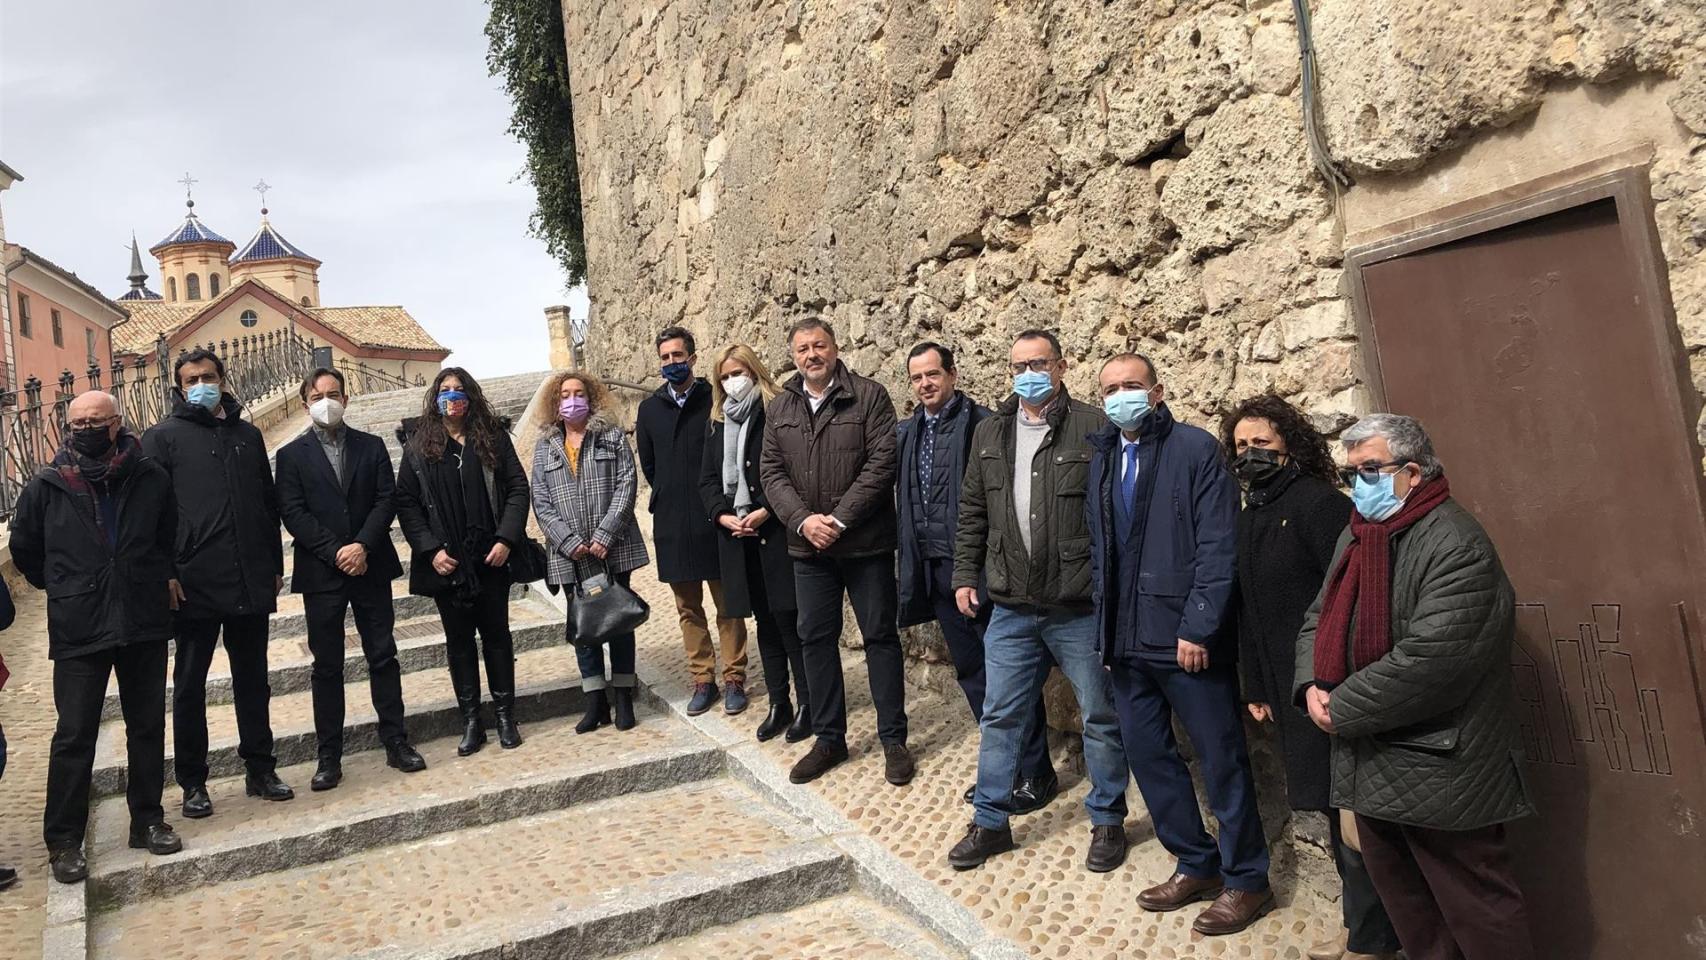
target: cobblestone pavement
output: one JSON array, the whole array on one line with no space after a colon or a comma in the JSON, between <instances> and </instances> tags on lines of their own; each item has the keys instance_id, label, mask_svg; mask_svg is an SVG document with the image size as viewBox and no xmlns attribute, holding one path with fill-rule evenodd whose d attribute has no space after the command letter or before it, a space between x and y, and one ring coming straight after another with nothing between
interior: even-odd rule
<instances>
[{"instance_id":1,"label":"cobblestone pavement","mask_svg":"<svg viewBox=\"0 0 1706 960\"><path fill-rule=\"evenodd\" d=\"M48 748L56 718L52 704L51 665L47 657L45 601L42 594L15 577L9 581L17 608L17 619L11 628L0 635L0 650L12 675L0 697L0 725L4 726L9 745L7 770L0 780L0 863L19 870L20 884L0 894L0 958L22 960L39 956L48 882L46 855L41 839L41 816L45 785Z\"/></svg>"},{"instance_id":2,"label":"cobblestone pavement","mask_svg":"<svg viewBox=\"0 0 1706 960\"><path fill-rule=\"evenodd\" d=\"M1286 883L1283 862L1274 870L1280 907L1242 934L1208 939L1190 930L1198 908L1153 915L1135 906L1137 892L1168 877L1175 863L1156 841L1136 786L1128 790L1130 855L1126 864L1110 874L1093 875L1082 867L1090 830L1083 804L1089 786L1080 774L1069 772L1060 740L1052 750L1064 784L1061 797L1042 812L1013 821L1018 850L968 872L953 871L945 856L970 823L971 811L960 797L975 778L978 735L964 698L908 687L910 744L918 760L918 777L900 789L886 784L863 656L856 650L843 650L852 759L805 789L814 790L867 833L971 910L990 931L1016 940L1036 957L1078 960L1168 960L1201 957L1300 960L1309 946L1327 939L1340 928L1338 906ZM667 669L670 680L683 690L691 684L669 589L656 581L653 566L635 573L633 587L653 605L654 615L640 635L640 659ZM768 709L755 639L750 641L749 710L730 722L754 730ZM788 745L779 739L760 746L763 753L785 769L802 755L810 744ZM641 522L649 538L649 517L641 512Z\"/></svg>"},{"instance_id":3,"label":"cobblestone pavement","mask_svg":"<svg viewBox=\"0 0 1706 960\"><path fill-rule=\"evenodd\" d=\"M742 960L898 960L930 955L921 950L915 926L862 896L848 895L808 905L786 913L770 914L673 941L660 946L625 956L622 960L700 960L707 957L738 957ZM899 949L901 944L909 945L910 950Z\"/></svg>"}]
</instances>

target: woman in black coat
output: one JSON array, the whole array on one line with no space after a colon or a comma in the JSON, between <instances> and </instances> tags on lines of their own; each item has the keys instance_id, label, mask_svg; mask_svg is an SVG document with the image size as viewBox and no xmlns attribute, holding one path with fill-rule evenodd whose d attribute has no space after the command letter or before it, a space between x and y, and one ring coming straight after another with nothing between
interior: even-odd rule
<instances>
[{"instance_id":1,"label":"woman in black coat","mask_svg":"<svg viewBox=\"0 0 1706 960\"><path fill-rule=\"evenodd\" d=\"M714 368L711 419L703 453L699 484L705 509L717 526L718 557L724 604L718 616L737 617L754 616L770 707L766 718L757 730L757 738L764 742L784 733L788 742L800 742L811 735L803 658L797 628L793 564L787 550L786 533L768 504L757 475L764 426L764 406L781 390L751 347L738 343L719 352ZM797 711L788 691L791 669L798 702Z\"/></svg>"},{"instance_id":2,"label":"woman in black coat","mask_svg":"<svg viewBox=\"0 0 1706 960\"><path fill-rule=\"evenodd\" d=\"M1329 738L1301 711L1290 707L1295 644L1304 618L1328 573L1337 541L1349 521L1352 501L1336 487L1334 467L1326 439L1291 404L1270 393L1244 401L1223 419L1221 437L1231 468L1246 493L1237 531L1238 625L1240 668L1247 709L1257 722L1277 722L1291 808L1327 813L1342 890L1346 938L1311 949L1310 958L1393 957L1400 946L1358 852L1345 844L1338 814L1329 803Z\"/></svg>"},{"instance_id":3,"label":"woman in black coat","mask_svg":"<svg viewBox=\"0 0 1706 960\"><path fill-rule=\"evenodd\" d=\"M508 603L512 580L507 567L511 549L525 538L530 488L508 433L487 402L476 381L460 367L442 369L425 395L424 410L407 441L395 496L399 523L413 551L409 592L435 598L445 632L448 664L465 731L457 750L460 757L474 753L487 741L480 712L479 663L483 652L500 745L508 750L523 743L513 715L515 691L514 649L509 624Z\"/></svg>"}]
</instances>

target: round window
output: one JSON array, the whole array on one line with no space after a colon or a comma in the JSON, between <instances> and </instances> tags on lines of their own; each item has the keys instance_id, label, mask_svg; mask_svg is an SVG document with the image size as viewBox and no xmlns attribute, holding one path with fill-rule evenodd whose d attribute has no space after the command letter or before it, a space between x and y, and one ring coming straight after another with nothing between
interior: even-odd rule
<instances>
[{"instance_id":1,"label":"round window","mask_svg":"<svg viewBox=\"0 0 1706 960\"><path fill-rule=\"evenodd\" d=\"M240 321L244 327L255 327L258 323L258 316L256 312L252 310L245 310L240 315Z\"/></svg>"}]
</instances>

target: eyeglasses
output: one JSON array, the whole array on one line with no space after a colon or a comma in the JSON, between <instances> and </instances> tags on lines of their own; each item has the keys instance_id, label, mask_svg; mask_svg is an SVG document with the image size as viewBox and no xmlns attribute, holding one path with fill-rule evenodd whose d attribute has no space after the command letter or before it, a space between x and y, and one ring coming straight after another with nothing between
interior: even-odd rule
<instances>
[{"instance_id":1,"label":"eyeglasses","mask_svg":"<svg viewBox=\"0 0 1706 960\"><path fill-rule=\"evenodd\" d=\"M1338 472L1341 479L1345 486L1352 486L1356 479L1360 478L1369 483L1375 483L1387 468L1401 468L1413 462L1408 460L1396 461L1381 463L1369 463L1358 466L1340 468Z\"/></svg>"},{"instance_id":2,"label":"eyeglasses","mask_svg":"<svg viewBox=\"0 0 1706 960\"><path fill-rule=\"evenodd\" d=\"M1046 373L1060 358L1050 357L1048 358L1040 358L1022 362L1014 362L1009 365L1011 372L1015 377L1026 372Z\"/></svg>"},{"instance_id":3,"label":"eyeglasses","mask_svg":"<svg viewBox=\"0 0 1706 960\"><path fill-rule=\"evenodd\" d=\"M109 426L119 418L115 415L110 417L98 418L87 418L69 421L67 425L71 430L79 430Z\"/></svg>"}]
</instances>

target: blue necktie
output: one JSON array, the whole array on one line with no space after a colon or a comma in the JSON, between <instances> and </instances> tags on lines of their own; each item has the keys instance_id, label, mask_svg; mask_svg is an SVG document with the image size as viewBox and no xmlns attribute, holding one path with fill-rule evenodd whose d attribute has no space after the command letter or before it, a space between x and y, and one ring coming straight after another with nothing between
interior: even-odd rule
<instances>
[{"instance_id":1,"label":"blue necktie","mask_svg":"<svg viewBox=\"0 0 1706 960\"><path fill-rule=\"evenodd\" d=\"M1125 459L1125 467L1120 483L1121 495L1127 518L1133 517L1135 508L1135 500L1138 472L1137 456L1138 452L1138 444L1128 444L1124 446Z\"/></svg>"},{"instance_id":2,"label":"blue necktie","mask_svg":"<svg viewBox=\"0 0 1706 960\"><path fill-rule=\"evenodd\" d=\"M930 484L933 462L936 426L936 418L927 416L924 421L924 433L920 451L919 466L921 493L922 499L927 502L930 495Z\"/></svg>"}]
</instances>

